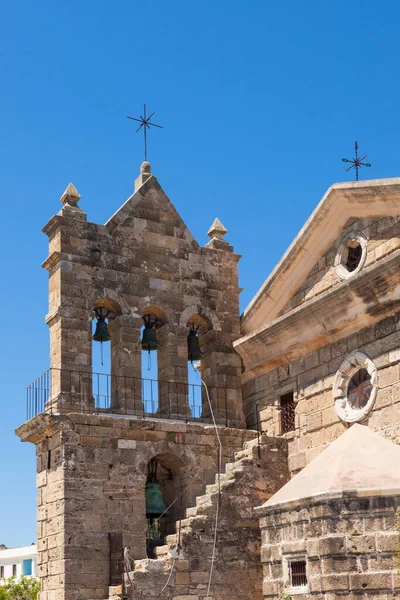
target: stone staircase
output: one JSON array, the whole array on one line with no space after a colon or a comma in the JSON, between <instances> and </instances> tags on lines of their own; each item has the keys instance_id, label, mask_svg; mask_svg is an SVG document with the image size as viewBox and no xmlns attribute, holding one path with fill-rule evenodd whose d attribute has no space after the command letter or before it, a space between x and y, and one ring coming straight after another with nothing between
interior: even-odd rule
<instances>
[{"instance_id":1,"label":"stone staircase","mask_svg":"<svg viewBox=\"0 0 400 600\"><path fill-rule=\"evenodd\" d=\"M156 548L156 559L136 560L131 575L134 581L134 597L141 600L152 600L156 598L183 600L194 600L205 596L209 577L215 530L215 518L219 501L219 514L214 567L210 597L214 600L226 599L233 600L262 600L262 572L260 558L260 530L254 507L262 504L289 479L286 443L283 439L269 438L262 434L259 447L257 438L244 444L244 449L235 453L233 461L225 465L224 472L216 476L213 484L207 486L204 494L196 498L196 505L186 510L185 518L177 523L177 532L166 537L166 545Z\"/></svg>"}]
</instances>

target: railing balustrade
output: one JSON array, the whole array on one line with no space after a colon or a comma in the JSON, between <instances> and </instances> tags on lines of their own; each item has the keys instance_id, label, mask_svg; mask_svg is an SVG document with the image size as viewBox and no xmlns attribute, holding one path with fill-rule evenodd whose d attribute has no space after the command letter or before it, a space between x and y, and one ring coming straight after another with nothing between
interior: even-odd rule
<instances>
[{"instance_id":1,"label":"railing balustrade","mask_svg":"<svg viewBox=\"0 0 400 600\"><path fill-rule=\"evenodd\" d=\"M52 413L81 412L91 414L121 414L135 416L142 418L156 418L213 423L204 387L200 384L193 384L183 381L163 381L119 375L51 368L27 387L27 421L41 413ZM226 389L218 388L209 388L214 413L217 423L228 426L227 397Z\"/></svg>"}]
</instances>

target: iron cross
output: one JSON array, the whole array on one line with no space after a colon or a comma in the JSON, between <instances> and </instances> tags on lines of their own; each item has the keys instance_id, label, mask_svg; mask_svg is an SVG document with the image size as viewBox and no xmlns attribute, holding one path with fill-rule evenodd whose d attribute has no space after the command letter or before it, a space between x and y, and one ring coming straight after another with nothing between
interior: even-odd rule
<instances>
[{"instance_id":1,"label":"iron cross","mask_svg":"<svg viewBox=\"0 0 400 600\"><path fill-rule=\"evenodd\" d=\"M359 168L363 167L363 166L367 167L371 167L371 163L365 163L361 162L368 156L366 155L365 155L360 158L358 156L358 143L356 140L355 145L355 159L349 159L343 158L342 160L343 162L352 163L346 170L346 172L350 171L350 169L355 168L356 174L356 181L360 180L359 179L358 174Z\"/></svg>"},{"instance_id":2,"label":"iron cross","mask_svg":"<svg viewBox=\"0 0 400 600\"><path fill-rule=\"evenodd\" d=\"M139 118L135 118L133 117L127 116L127 118L134 120L140 123L140 125L136 131L137 134L143 126L144 136L144 160L147 161L147 129L150 129L151 126L159 128L163 128L163 127L154 123L150 122L151 119L156 112L152 112L149 116L146 116L146 104L144 104L144 116Z\"/></svg>"}]
</instances>

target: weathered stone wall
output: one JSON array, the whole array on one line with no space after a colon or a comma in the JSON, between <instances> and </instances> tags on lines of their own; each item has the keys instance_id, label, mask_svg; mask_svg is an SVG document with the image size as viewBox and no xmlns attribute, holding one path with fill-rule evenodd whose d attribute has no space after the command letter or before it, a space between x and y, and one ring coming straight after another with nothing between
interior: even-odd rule
<instances>
[{"instance_id":1,"label":"weathered stone wall","mask_svg":"<svg viewBox=\"0 0 400 600\"><path fill-rule=\"evenodd\" d=\"M400 248L400 217L383 217L377 218L351 219L344 229L336 242L325 255L318 260L299 289L287 303L280 314L284 314L308 300L328 290L341 281L334 266L335 256L343 238L350 232L361 233L368 241L366 252L365 267L380 260L392 252Z\"/></svg>"},{"instance_id":2,"label":"weathered stone wall","mask_svg":"<svg viewBox=\"0 0 400 600\"><path fill-rule=\"evenodd\" d=\"M273 439L262 436L259 449L256 440L245 443L245 449L235 454L235 461L226 465L226 472L221 475L220 488L216 483L207 487L206 494L197 498L196 507L186 510L186 517L178 527L178 534L167 537L167 545L157 550L158 560L136 561L132 576L134 583L134 597L143 600L152 600L156 598L170 598L174 600L198 600L207 596L214 600L262 600L262 569L260 557L261 537L258 518L253 508L262 504L289 479L289 474L286 465L286 440ZM217 506L218 520L213 569L210 562L213 554ZM207 592L212 567L212 574L209 597Z\"/></svg>"},{"instance_id":3,"label":"weathered stone wall","mask_svg":"<svg viewBox=\"0 0 400 600\"><path fill-rule=\"evenodd\" d=\"M281 593L291 593L284 562L296 557L303 557L307 563L308 589L303 592L297 588L295 598L338 598L349 597L388 598L399 593L400 584L396 554L400 543L396 513L400 505L400 496L385 496L365 497L347 496L347 497L302 503L262 510L260 523L262 531L261 557L263 566L263 592L265 598L275 598Z\"/></svg>"},{"instance_id":4,"label":"weathered stone wall","mask_svg":"<svg viewBox=\"0 0 400 600\"><path fill-rule=\"evenodd\" d=\"M295 431L284 434L289 443L289 467L293 474L305 466L332 441L345 431L347 425L340 420L335 411L332 389L334 378L339 367L348 354L354 350L359 349L369 355L377 368L379 391L372 411L364 422L375 430L380 431L395 443L400 443L400 314L383 319L374 326L368 327L336 342L313 351L276 369L272 370L243 385L244 409L249 427L256 426L256 405L259 404L261 422L263 431L272 436L281 435L280 396L292 390L296 404Z\"/></svg>"},{"instance_id":5,"label":"weathered stone wall","mask_svg":"<svg viewBox=\"0 0 400 600\"><path fill-rule=\"evenodd\" d=\"M188 355L187 344L188 326L192 321L200 325L204 354L201 363L203 378L209 387L217 418L225 418L218 411L215 387L226 390L228 417L232 426L243 426L241 399L240 360L231 344L240 334L238 272L237 266L239 258L217 229L210 232L211 239L205 247L199 246L154 177L149 175L147 180L104 226L87 222L86 215L77 205L77 198L66 192L62 199L64 205L61 211L51 219L44 229L49 238L50 252L44 266L49 272L50 279L48 324L50 328L51 368L92 373L92 333L93 307L100 305L109 308L113 313L109 330L111 335L111 370L116 377L141 377L141 358L140 333L143 315L150 314L156 319L161 347L158 352L158 374L160 380L184 382L188 380ZM67 412L73 409L87 410L92 408L93 401L90 391L91 380L87 380L84 391L71 397L71 379L54 369L52 380L52 405L57 411ZM177 413L185 412L186 394L177 394L169 399ZM132 393L122 408L127 412L139 412L134 404L142 400ZM113 400L113 413L118 409L117 402ZM165 400L161 392L160 403Z\"/></svg>"},{"instance_id":6,"label":"weathered stone wall","mask_svg":"<svg viewBox=\"0 0 400 600\"><path fill-rule=\"evenodd\" d=\"M54 416L42 414L19 428L17 432L23 441L31 441L37 444L39 501L38 516L38 571L42 581L41 600L73 600L107 598L110 575L109 533L123 533L123 545L128 547L134 559L146 557L145 485L149 460L156 456L171 472L171 486L175 481L175 489L167 491L166 503L185 491L178 505L181 511L195 504L196 496L204 492L206 484L212 483L218 468L218 443L214 427L174 422L142 420L129 418L75 414ZM218 428L223 448L222 459L223 465L232 459L233 453L241 449L246 440L254 438L255 432L225 428Z\"/></svg>"}]
</instances>

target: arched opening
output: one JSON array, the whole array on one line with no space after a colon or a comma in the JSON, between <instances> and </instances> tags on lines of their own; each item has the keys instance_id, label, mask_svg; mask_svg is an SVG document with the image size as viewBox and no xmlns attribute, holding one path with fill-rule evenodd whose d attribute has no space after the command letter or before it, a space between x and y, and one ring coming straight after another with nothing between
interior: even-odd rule
<instances>
[{"instance_id":1,"label":"arched opening","mask_svg":"<svg viewBox=\"0 0 400 600\"><path fill-rule=\"evenodd\" d=\"M142 399L145 413L154 414L159 410L159 380L158 349L160 346L157 336L157 332L167 321L167 316L164 310L157 306L149 306L142 311L143 325L141 329L141 338L142 354L141 358L142 394Z\"/></svg>"},{"instance_id":2,"label":"arched opening","mask_svg":"<svg viewBox=\"0 0 400 600\"><path fill-rule=\"evenodd\" d=\"M111 401L111 392L112 352L111 348L112 330L110 323L118 316L122 314L121 308L117 302L110 298L104 297L99 299L94 303L92 311L92 392L96 408L101 409L109 409Z\"/></svg>"},{"instance_id":3,"label":"arched opening","mask_svg":"<svg viewBox=\"0 0 400 600\"><path fill-rule=\"evenodd\" d=\"M181 459L173 455L163 454L152 457L147 466L147 478L145 491L146 499L146 539L147 557L156 558L155 548L165 544L165 537L176 532L176 522L185 517L185 511L191 501L191 497L188 486L190 478L187 468Z\"/></svg>"},{"instance_id":4,"label":"arched opening","mask_svg":"<svg viewBox=\"0 0 400 600\"><path fill-rule=\"evenodd\" d=\"M204 400L203 396L204 392L201 381L202 377L202 358L204 355L207 342L207 332L212 330L212 325L210 320L205 316L198 314L192 314L187 320L188 336L187 340L188 346L188 398L191 414L193 418L201 418L203 409L203 404Z\"/></svg>"}]
</instances>

